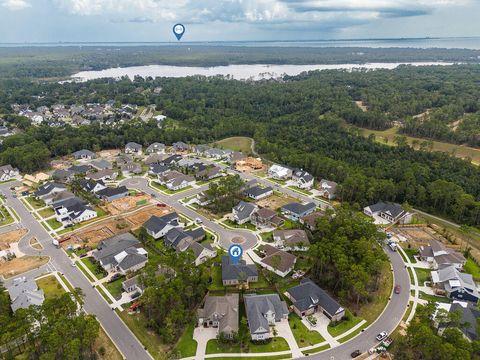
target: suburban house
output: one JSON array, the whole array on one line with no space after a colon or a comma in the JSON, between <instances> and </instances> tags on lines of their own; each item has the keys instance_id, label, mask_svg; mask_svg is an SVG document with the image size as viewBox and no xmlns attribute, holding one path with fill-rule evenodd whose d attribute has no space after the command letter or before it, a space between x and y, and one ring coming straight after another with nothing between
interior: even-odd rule
<instances>
[{"instance_id":1,"label":"suburban house","mask_svg":"<svg viewBox=\"0 0 480 360\"><path fill-rule=\"evenodd\" d=\"M240 201L232 210L233 217L233 221L234 221L238 224L243 224L249 221L250 221L252 214L257 210L257 206L254 204L242 201Z\"/></svg>"},{"instance_id":2,"label":"suburban house","mask_svg":"<svg viewBox=\"0 0 480 360\"><path fill-rule=\"evenodd\" d=\"M223 159L226 154L226 152L224 150L216 148L211 148L204 151L204 154L206 157L218 160Z\"/></svg>"},{"instance_id":3,"label":"suburban house","mask_svg":"<svg viewBox=\"0 0 480 360\"><path fill-rule=\"evenodd\" d=\"M43 290L39 289L36 282L33 278L20 277L13 280L12 284L7 288L11 301L11 308L13 312L14 312L21 308L26 309L33 305L38 306L42 304L44 300L44 295Z\"/></svg>"},{"instance_id":4,"label":"suburban house","mask_svg":"<svg viewBox=\"0 0 480 360\"><path fill-rule=\"evenodd\" d=\"M217 256L217 254L216 250L212 248L213 247L209 244L204 245L200 243L196 242L192 242L188 248L188 250L190 250L194 253L195 261L195 265L198 266L202 264L208 260L213 258Z\"/></svg>"},{"instance_id":5,"label":"suburban house","mask_svg":"<svg viewBox=\"0 0 480 360\"><path fill-rule=\"evenodd\" d=\"M104 181L97 181L89 179L90 180L85 179L81 179L79 182L80 187L85 191L94 194L101 190L105 189L107 186L102 182Z\"/></svg>"},{"instance_id":6,"label":"suburban house","mask_svg":"<svg viewBox=\"0 0 480 360\"><path fill-rule=\"evenodd\" d=\"M233 262L229 256L225 255L222 257L222 261L221 265L222 269L222 282L224 286L244 284L248 285L249 283L258 281L258 272L257 268L255 264L246 264L246 260L240 260L237 262Z\"/></svg>"},{"instance_id":7,"label":"suburban house","mask_svg":"<svg viewBox=\"0 0 480 360\"><path fill-rule=\"evenodd\" d=\"M339 321L345 316L345 309L323 289L322 289L310 279L305 278L301 280L300 284L287 290L286 295L292 302L292 306L296 314L302 317L307 316L316 312L320 312L327 316L330 321Z\"/></svg>"},{"instance_id":8,"label":"suburban house","mask_svg":"<svg viewBox=\"0 0 480 360\"><path fill-rule=\"evenodd\" d=\"M117 235L100 242L97 248L93 253L94 259L99 262L102 267L108 272L118 272L122 274L136 271L144 267L148 260L148 253L141 247L141 243L130 233L124 233L126 234Z\"/></svg>"},{"instance_id":9,"label":"suburban house","mask_svg":"<svg viewBox=\"0 0 480 360\"><path fill-rule=\"evenodd\" d=\"M324 179L320 180L319 188L320 196L321 196L327 199L332 200L336 198L337 194L337 188L338 184L335 182Z\"/></svg>"},{"instance_id":10,"label":"suburban house","mask_svg":"<svg viewBox=\"0 0 480 360\"><path fill-rule=\"evenodd\" d=\"M316 210L316 204L312 202L306 204L302 204L294 202L284 205L281 209L281 213L286 217L294 221L298 221L302 218L312 213Z\"/></svg>"},{"instance_id":11,"label":"suburban house","mask_svg":"<svg viewBox=\"0 0 480 360\"><path fill-rule=\"evenodd\" d=\"M203 156L208 149L210 148L209 146L204 144L202 144L194 146L193 151L197 156Z\"/></svg>"},{"instance_id":12,"label":"suburban house","mask_svg":"<svg viewBox=\"0 0 480 360\"><path fill-rule=\"evenodd\" d=\"M126 293L131 294L131 297L135 298L138 296L133 296L136 294L141 295L146 287L140 283L140 276L136 275L136 276L130 278L122 282L122 288Z\"/></svg>"},{"instance_id":13,"label":"suburban house","mask_svg":"<svg viewBox=\"0 0 480 360\"><path fill-rule=\"evenodd\" d=\"M235 151L234 151L227 154L226 153L225 159L229 164L234 165L238 162L243 161L247 158L247 156L241 152Z\"/></svg>"},{"instance_id":14,"label":"suburban house","mask_svg":"<svg viewBox=\"0 0 480 360\"><path fill-rule=\"evenodd\" d=\"M287 321L289 313L286 302L281 300L278 294L267 294L263 295L245 295L244 298L248 324L252 340L254 341L270 339L272 336L270 329L270 327L283 320Z\"/></svg>"},{"instance_id":15,"label":"suburban house","mask_svg":"<svg viewBox=\"0 0 480 360\"><path fill-rule=\"evenodd\" d=\"M66 169L57 169L53 172L52 177L55 181L64 182L68 182L74 179L74 177L75 173L73 171Z\"/></svg>"},{"instance_id":16,"label":"suburban house","mask_svg":"<svg viewBox=\"0 0 480 360\"><path fill-rule=\"evenodd\" d=\"M201 206L206 206L210 204L211 202L211 201L205 193L206 192L201 192L196 195L196 202Z\"/></svg>"},{"instance_id":17,"label":"suburban house","mask_svg":"<svg viewBox=\"0 0 480 360\"><path fill-rule=\"evenodd\" d=\"M95 169L100 171L109 169L109 170L113 169L113 164L108 161L104 159L97 159L99 160L94 160L89 163L89 165Z\"/></svg>"},{"instance_id":18,"label":"suburban house","mask_svg":"<svg viewBox=\"0 0 480 360\"><path fill-rule=\"evenodd\" d=\"M160 217L158 216L151 216L150 219L145 222L143 226L148 231L146 232L154 238L154 239L158 239L166 235L168 231L172 229L180 226L178 220L178 216L176 212L171 213L167 214Z\"/></svg>"},{"instance_id":19,"label":"suburban house","mask_svg":"<svg viewBox=\"0 0 480 360\"><path fill-rule=\"evenodd\" d=\"M66 191L67 187L63 184L52 182L50 182L40 186L33 194L33 196L46 202L44 203L51 203L51 199L53 199L54 195L58 193Z\"/></svg>"},{"instance_id":20,"label":"suburban house","mask_svg":"<svg viewBox=\"0 0 480 360\"><path fill-rule=\"evenodd\" d=\"M97 217L97 212L90 207L86 202L81 199L77 197L66 199L56 203L54 206L54 210L56 215L56 220L63 224L64 226L89 220Z\"/></svg>"},{"instance_id":21,"label":"suburban house","mask_svg":"<svg viewBox=\"0 0 480 360\"><path fill-rule=\"evenodd\" d=\"M268 171L268 175L272 178L278 180L283 180L290 179L292 176L293 171L290 168L275 164L270 167Z\"/></svg>"},{"instance_id":22,"label":"suburban house","mask_svg":"<svg viewBox=\"0 0 480 360\"><path fill-rule=\"evenodd\" d=\"M170 171L171 171L169 167L165 165L162 165L158 163L153 163L155 164L151 164L149 168L149 174L155 176L161 176L166 173Z\"/></svg>"},{"instance_id":23,"label":"suburban house","mask_svg":"<svg viewBox=\"0 0 480 360\"><path fill-rule=\"evenodd\" d=\"M93 159L96 157L95 153L91 151L86 149L82 149L82 150L77 151L72 154L75 159L78 160Z\"/></svg>"},{"instance_id":24,"label":"suburban house","mask_svg":"<svg viewBox=\"0 0 480 360\"><path fill-rule=\"evenodd\" d=\"M275 211L269 208L261 208L253 213L251 216L251 223L258 227L278 227L282 225L284 221Z\"/></svg>"},{"instance_id":25,"label":"suburban house","mask_svg":"<svg viewBox=\"0 0 480 360\"><path fill-rule=\"evenodd\" d=\"M179 152L188 151L189 147L189 145L181 141L180 141L172 144L173 150L177 152L177 151Z\"/></svg>"},{"instance_id":26,"label":"suburban house","mask_svg":"<svg viewBox=\"0 0 480 360\"><path fill-rule=\"evenodd\" d=\"M477 303L480 296L475 283L471 274L462 273L454 266L452 265L438 270L431 273L433 285L438 288L444 290L449 298Z\"/></svg>"},{"instance_id":27,"label":"suburban house","mask_svg":"<svg viewBox=\"0 0 480 360\"><path fill-rule=\"evenodd\" d=\"M0 182L8 181L13 179L17 177L19 174L19 170L15 168L14 168L10 165L3 165L5 166L0 166Z\"/></svg>"},{"instance_id":28,"label":"suburban house","mask_svg":"<svg viewBox=\"0 0 480 360\"><path fill-rule=\"evenodd\" d=\"M178 163L184 158L180 155L171 155L160 162L161 165L169 166L170 167L178 165Z\"/></svg>"},{"instance_id":29,"label":"suburban house","mask_svg":"<svg viewBox=\"0 0 480 360\"><path fill-rule=\"evenodd\" d=\"M121 166L121 170L123 175L125 176L134 175L142 173L142 167L140 164L132 162L128 162Z\"/></svg>"},{"instance_id":30,"label":"suburban house","mask_svg":"<svg viewBox=\"0 0 480 360\"><path fill-rule=\"evenodd\" d=\"M314 177L309 173L300 169L298 169L292 172L292 180L295 182L297 187L303 189L308 190L312 188L314 184Z\"/></svg>"},{"instance_id":31,"label":"suburban house","mask_svg":"<svg viewBox=\"0 0 480 360\"><path fill-rule=\"evenodd\" d=\"M156 142L151 144L147 147L146 152L148 154L165 154L165 145L161 143Z\"/></svg>"},{"instance_id":32,"label":"suburban house","mask_svg":"<svg viewBox=\"0 0 480 360\"><path fill-rule=\"evenodd\" d=\"M292 229L288 230L277 230L273 231L273 238L275 247L287 251L307 251L309 247L310 243L307 235L305 231L300 229Z\"/></svg>"},{"instance_id":33,"label":"suburban house","mask_svg":"<svg viewBox=\"0 0 480 360\"><path fill-rule=\"evenodd\" d=\"M162 154L152 153L154 154L150 154L147 158L145 158L143 162L147 165L158 164L160 164L163 160L165 157L166 156Z\"/></svg>"},{"instance_id":34,"label":"suburban house","mask_svg":"<svg viewBox=\"0 0 480 360\"><path fill-rule=\"evenodd\" d=\"M125 146L124 152L127 154L132 154L141 155L142 153L142 145L139 144L134 142L130 142L125 145Z\"/></svg>"},{"instance_id":35,"label":"suburban house","mask_svg":"<svg viewBox=\"0 0 480 360\"><path fill-rule=\"evenodd\" d=\"M199 180L207 181L216 178L223 176L223 169L217 166L209 166L211 167L207 167L204 169L199 171L195 174L195 178Z\"/></svg>"},{"instance_id":36,"label":"suburban house","mask_svg":"<svg viewBox=\"0 0 480 360\"><path fill-rule=\"evenodd\" d=\"M469 304L461 303L454 301L450 306L449 313L460 312L460 324L464 324L462 326L458 326L457 329L461 331L464 337L470 342L478 340L479 338L477 329L478 319L480 319L480 310L476 307ZM439 335L443 335L444 330L452 327L452 324L446 323L438 323L437 326Z\"/></svg>"},{"instance_id":37,"label":"suburban house","mask_svg":"<svg viewBox=\"0 0 480 360\"><path fill-rule=\"evenodd\" d=\"M162 174L158 176L158 182L162 185L166 187L170 190L175 191L191 186L195 185L195 180L192 176L186 175L174 170L167 172Z\"/></svg>"},{"instance_id":38,"label":"suburban house","mask_svg":"<svg viewBox=\"0 0 480 360\"><path fill-rule=\"evenodd\" d=\"M119 186L121 187L106 187L96 193L96 196L100 198L105 201L109 202L126 197L127 197L129 193L128 189L124 186Z\"/></svg>"},{"instance_id":39,"label":"suburban house","mask_svg":"<svg viewBox=\"0 0 480 360\"><path fill-rule=\"evenodd\" d=\"M70 171L74 174L86 174L91 168L90 166L85 164L86 165L73 165L67 169Z\"/></svg>"},{"instance_id":40,"label":"suburban house","mask_svg":"<svg viewBox=\"0 0 480 360\"><path fill-rule=\"evenodd\" d=\"M199 241L203 240L205 236L205 232L203 228L199 228L194 230L185 231L180 228L172 228L165 234L164 239L165 244L167 247L174 248L178 252L182 252L190 250L194 253L195 259L195 265L199 265L205 262L209 259L213 258L217 255L216 251L209 244L205 245L199 243Z\"/></svg>"},{"instance_id":41,"label":"suburban house","mask_svg":"<svg viewBox=\"0 0 480 360\"><path fill-rule=\"evenodd\" d=\"M232 338L238 333L239 325L239 294L229 294L222 296L213 296L207 295L203 308L199 309L197 314L199 327L214 328L218 329L218 333L228 338Z\"/></svg>"},{"instance_id":42,"label":"suburban house","mask_svg":"<svg viewBox=\"0 0 480 360\"><path fill-rule=\"evenodd\" d=\"M267 197L272 195L273 193L273 188L269 186L270 187L262 187L257 185L252 187L245 190L244 192L246 196L250 198L255 200L259 200Z\"/></svg>"},{"instance_id":43,"label":"suburban house","mask_svg":"<svg viewBox=\"0 0 480 360\"><path fill-rule=\"evenodd\" d=\"M301 218L300 223L310 230L312 231L316 230L317 225L316 224L318 219L325 216L324 212L317 211L319 212L314 212Z\"/></svg>"},{"instance_id":44,"label":"suburban house","mask_svg":"<svg viewBox=\"0 0 480 360\"><path fill-rule=\"evenodd\" d=\"M399 204L393 203L386 203L381 201L373 205L368 206L364 208L364 213L371 217L379 217L385 220L390 223L395 223L406 224L410 223L412 219L412 215L404 210Z\"/></svg>"},{"instance_id":45,"label":"suburban house","mask_svg":"<svg viewBox=\"0 0 480 360\"><path fill-rule=\"evenodd\" d=\"M55 193L51 196L45 197L44 200L46 204L52 206L53 208L59 203L65 200L76 197L75 196L72 192L68 191L64 191L56 193Z\"/></svg>"},{"instance_id":46,"label":"suburban house","mask_svg":"<svg viewBox=\"0 0 480 360\"><path fill-rule=\"evenodd\" d=\"M116 180L117 176L117 172L114 171L109 169L104 169L106 170L100 170L96 172L91 172L87 173L85 178L97 181L104 181L102 182L108 181L112 181Z\"/></svg>"},{"instance_id":47,"label":"suburban house","mask_svg":"<svg viewBox=\"0 0 480 360\"><path fill-rule=\"evenodd\" d=\"M420 246L419 253L420 257L425 261L431 264L432 268L436 269L441 268L452 265L456 268L460 270L462 269L466 261L465 257L462 254L451 249L446 248L443 244L436 240L431 240L428 246Z\"/></svg>"},{"instance_id":48,"label":"suburban house","mask_svg":"<svg viewBox=\"0 0 480 360\"><path fill-rule=\"evenodd\" d=\"M282 250L276 248L267 244L262 246L260 251L265 255L260 262L261 265L269 270L282 277L286 276L294 269L297 258L294 255Z\"/></svg>"}]
</instances>

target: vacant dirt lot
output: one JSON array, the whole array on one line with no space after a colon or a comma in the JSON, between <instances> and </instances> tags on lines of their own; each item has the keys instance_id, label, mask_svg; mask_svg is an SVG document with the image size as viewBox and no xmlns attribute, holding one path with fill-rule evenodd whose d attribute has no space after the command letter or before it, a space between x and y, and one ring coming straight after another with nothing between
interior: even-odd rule
<instances>
[{"instance_id":1,"label":"vacant dirt lot","mask_svg":"<svg viewBox=\"0 0 480 360\"><path fill-rule=\"evenodd\" d=\"M142 205L136 205L140 202L146 201L147 205L149 203L151 198L149 194L145 194L140 196L129 196L121 199L115 200L109 203L104 206L105 210L113 215L117 215L132 210L137 207Z\"/></svg>"},{"instance_id":2,"label":"vacant dirt lot","mask_svg":"<svg viewBox=\"0 0 480 360\"><path fill-rule=\"evenodd\" d=\"M420 227L399 227L394 231L401 235L407 239L407 241L413 244L422 245L427 244L431 240L437 240L441 241L442 237L437 234L434 230L426 226Z\"/></svg>"},{"instance_id":3,"label":"vacant dirt lot","mask_svg":"<svg viewBox=\"0 0 480 360\"><path fill-rule=\"evenodd\" d=\"M101 241L118 234L127 232L131 230L135 230L141 227L152 215L161 216L167 214L173 211L170 207L159 207L151 205L142 208L132 214L112 216L105 220L81 230L77 231L70 235L70 239L62 244L63 246L74 245L85 245L90 247L94 247Z\"/></svg>"},{"instance_id":4,"label":"vacant dirt lot","mask_svg":"<svg viewBox=\"0 0 480 360\"><path fill-rule=\"evenodd\" d=\"M25 229L20 229L18 230L14 230L0 235L0 250L4 250L9 248L10 247L10 243L14 243L19 241L27 232L27 230Z\"/></svg>"},{"instance_id":5,"label":"vacant dirt lot","mask_svg":"<svg viewBox=\"0 0 480 360\"><path fill-rule=\"evenodd\" d=\"M284 195L277 195L275 194L271 196L264 199L262 199L256 202L257 205L261 207L268 207L274 210L276 210L289 203L298 201L297 199Z\"/></svg>"},{"instance_id":6,"label":"vacant dirt lot","mask_svg":"<svg viewBox=\"0 0 480 360\"><path fill-rule=\"evenodd\" d=\"M31 270L39 267L45 264L49 261L49 257L29 256L22 256L24 257L14 259L10 261L2 263L0 267L0 276L3 276L5 278L9 278Z\"/></svg>"}]
</instances>

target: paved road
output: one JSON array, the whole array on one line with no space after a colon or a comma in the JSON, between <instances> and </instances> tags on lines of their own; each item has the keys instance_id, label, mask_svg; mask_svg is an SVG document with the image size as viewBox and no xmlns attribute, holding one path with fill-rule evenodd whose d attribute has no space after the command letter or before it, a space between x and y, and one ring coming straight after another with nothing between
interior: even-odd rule
<instances>
[{"instance_id":1,"label":"paved road","mask_svg":"<svg viewBox=\"0 0 480 360\"><path fill-rule=\"evenodd\" d=\"M141 177L135 177L123 181L120 185L125 185L127 188L136 189L155 196L159 201L167 204L179 212L184 214L192 219L200 218L205 226L215 232L219 235L219 242L222 247L226 249L232 244L231 239L241 237L243 240L242 247L247 250L255 246L258 240L255 234L250 231L241 229L230 230L210 220L204 216L196 212L179 202L180 199L191 196L204 190L208 187L208 185L198 188L187 190L171 196L165 195L153 189L148 186L148 179Z\"/></svg>"},{"instance_id":2,"label":"paved road","mask_svg":"<svg viewBox=\"0 0 480 360\"><path fill-rule=\"evenodd\" d=\"M17 198L13 198L9 187L16 185L13 183L0 185L0 189L4 192L7 198L7 205L14 209L20 217L22 225L29 230L29 234L21 240L21 251L31 255L42 255L51 257L50 264L59 271L64 274L70 283L75 287L81 288L85 296L84 308L86 312L95 315L117 346L127 359L136 359L149 360L151 358L137 339L118 316L110 307L99 293L96 291L77 267L72 267L70 258L61 250L52 245L52 238L41 225L26 208L22 202ZM44 248L41 252L30 247L28 241L34 235Z\"/></svg>"}]
</instances>

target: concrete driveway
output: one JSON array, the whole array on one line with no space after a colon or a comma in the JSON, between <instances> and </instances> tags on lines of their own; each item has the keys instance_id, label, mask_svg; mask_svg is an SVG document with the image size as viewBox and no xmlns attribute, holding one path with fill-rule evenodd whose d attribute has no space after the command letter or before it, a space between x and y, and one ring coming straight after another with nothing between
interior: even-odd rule
<instances>
[{"instance_id":1,"label":"concrete driveway","mask_svg":"<svg viewBox=\"0 0 480 360\"><path fill-rule=\"evenodd\" d=\"M285 319L280 322L276 323L275 325L278 335L276 336L284 338L287 342L292 352L292 356L293 358L300 357L303 355L301 351L300 352L299 347L291 330L289 323L287 319Z\"/></svg>"},{"instance_id":2,"label":"concrete driveway","mask_svg":"<svg viewBox=\"0 0 480 360\"><path fill-rule=\"evenodd\" d=\"M197 349L195 359L200 360L205 358L206 347L209 340L216 338L218 329L212 328L197 327L194 329L193 338L197 343Z\"/></svg>"}]
</instances>

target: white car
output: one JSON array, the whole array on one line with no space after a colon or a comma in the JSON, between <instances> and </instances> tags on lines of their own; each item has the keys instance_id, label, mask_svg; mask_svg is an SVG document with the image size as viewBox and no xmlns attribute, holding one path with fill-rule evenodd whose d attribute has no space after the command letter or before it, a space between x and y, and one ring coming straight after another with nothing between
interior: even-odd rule
<instances>
[{"instance_id":1,"label":"white car","mask_svg":"<svg viewBox=\"0 0 480 360\"><path fill-rule=\"evenodd\" d=\"M203 221L199 218L196 218L195 221L197 224L201 224L202 222Z\"/></svg>"},{"instance_id":2,"label":"white car","mask_svg":"<svg viewBox=\"0 0 480 360\"><path fill-rule=\"evenodd\" d=\"M76 265L75 261L72 261L71 264L72 267L76 267Z\"/></svg>"},{"instance_id":3,"label":"white car","mask_svg":"<svg viewBox=\"0 0 480 360\"><path fill-rule=\"evenodd\" d=\"M384 331L380 333L376 336L376 340L380 342L381 341L382 341L388 336L387 332Z\"/></svg>"}]
</instances>

